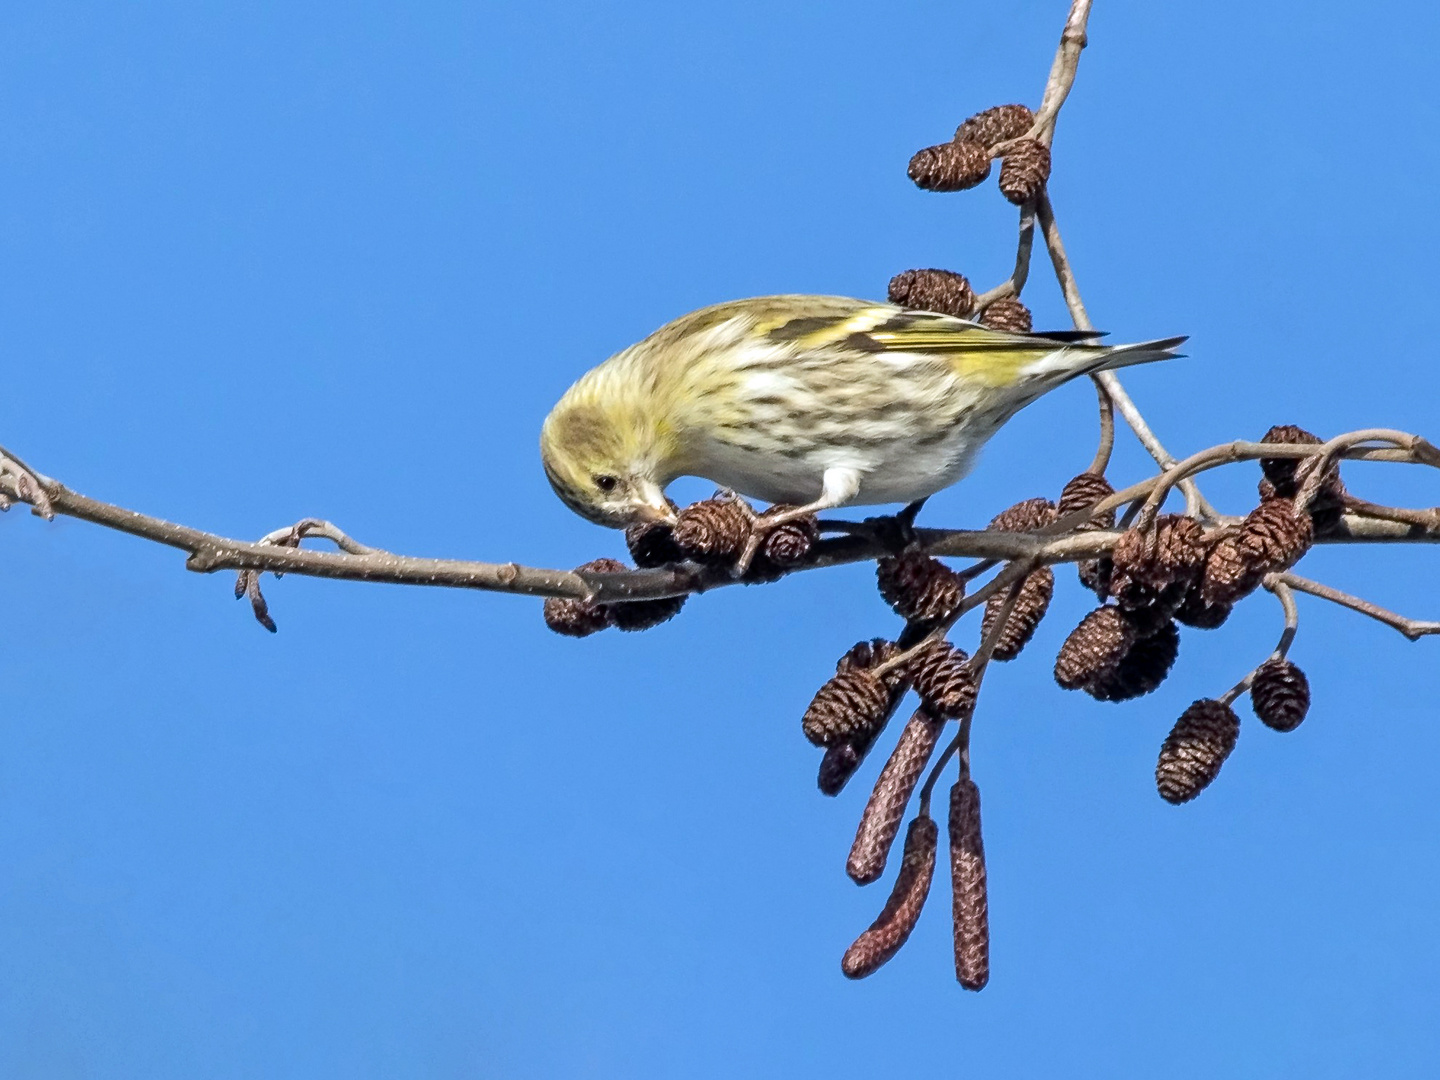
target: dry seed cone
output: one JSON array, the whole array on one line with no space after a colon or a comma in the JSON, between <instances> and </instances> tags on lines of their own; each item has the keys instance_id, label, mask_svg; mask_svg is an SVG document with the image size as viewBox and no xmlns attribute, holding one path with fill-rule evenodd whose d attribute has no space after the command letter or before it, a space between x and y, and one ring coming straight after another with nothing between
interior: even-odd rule
<instances>
[{"instance_id":1,"label":"dry seed cone","mask_svg":"<svg viewBox=\"0 0 1440 1080\"><path fill-rule=\"evenodd\" d=\"M986 180L990 171L990 159L986 148L970 142L953 142L925 148L917 152L909 163L908 174L914 183L922 189L939 192L951 192L971 188Z\"/></svg>"},{"instance_id":2,"label":"dry seed cone","mask_svg":"<svg viewBox=\"0 0 1440 1080\"><path fill-rule=\"evenodd\" d=\"M1042 567L1025 577L1018 597L993 650L992 658L998 661L1009 661L1015 659L1029 642L1047 611L1053 595L1055 579L1053 571L1048 567ZM1008 590L1003 590L991 596L986 605L982 623L982 638L988 636L1008 601Z\"/></svg>"},{"instance_id":3,"label":"dry seed cone","mask_svg":"<svg viewBox=\"0 0 1440 1080\"><path fill-rule=\"evenodd\" d=\"M1158 688L1170 672L1178 656L1180 636L1174 622L1166 620L1159 628L1135 641L1118 664L1094 677L1084 688L1096 700L1116 702L1131 700L1149 693Z\"/></svg>"},{"instance_id":4,"label":"dry seed cone","mask_svg":"<svg viewBox=\"0 0 1440 1080\"><path fill-rule=\"evenodd\" d=\"M672 533L673 542L687 557L710 563L732 563L743 551L751 533L751 520L748 510L735 500L716 498L694 503L680 511Z\"/></svg>"},{"instance_id":5,"label":"dry seed cone","mask_svg":"<svg viewBox=\"0 0 1440 1080\"><path fill-rule=\"evenodd\" d=\"M1310 704L1310 690L1307 678L1298 666L1284 658L1270 658L1256 672L1250 690L1252 705L1258 718L1269 727L1280 732L1294 731L1305 718Z\"/></svg>"},{"instance_id":6,"label":"dry seed cone","mask_svg":"<svg viewBox=\"0 0 1440 1080\"><path fill-rule=\"evenodd\" d=\"M1034 115L1028 107L1022 104L1006 104L987 109L970 117L958 127L954 137L955 141L976 143L988 149L1000 143L1026 135L1033 123Z\"/></svg>"},{"instance_id":7,"label":"dry seed cone","mask_svg":"<svg viewBox=\"0 0 1440 1080\"><path fill-rule=\"evenodd\" d=\"M912 685L927 706L938 715L950 719L957 719L973 713L978 689L973 675L967 668L968 655L944 640L931 643L913 657L907 667Z\"/></svg>"},{"instance_id":8,"label":"dry seed cone","mask_svg":"<svg viewBox=\"0 0 1440 1080\"><path fill-rule=\"evenodd\" d=\"M907 308L929 311L967 319L974 313L975 293L966 276L951 271L931 268L906 270L890 279L887 297L891 303Z\"/></svg>"},{"instance_id":9,"label":"dry seed cone","mask_svg":"<svg viewBox=\"0 0 1440 1080\"><path fill-rule=\"evenodd\" d=\"M1054 675L1058 684L1065 689L1080 689L1116 668L1126 656L1138 635L1133 624L1117 606L1105 605L1089 613L1063 643L1056 660Z\"/></svg>"},{"instance_id":10,"label":"dry seed cone","mask_svg":"<svg viewBox=\"0 0 1440 1080\"><path fill-rule=\"evenodd\" d=\"M1006 297L990 303L980 315L978 321L987 328L1018 333L1030 333L1033 328L1033 319L1030 311L1018 298Z\"/></svg>"},{"instance_id":11,"label":"dry seed cone","mask_svg":"<svg viewBox=\"0 0 1440 1080\"><path fill-rule=\"evenodd\" d=\"M964 597L964 583L955 573L937 559L916 550L877 560L877 584L882 598L902 617L909 621L933 623L947 619L957 610Z\"/></svg>"},{"instance_id":12,"label":"dry seed cone","mask_svg":"<svg viewBox=\"0 0 1440 1080\"><path fill-rule=\"evenodd\" d=\"M999 187L1006 199L1016 205L1023 205L1033 200L1044 187L1049 178L1051 170L1051 156L1049 148L1039 141L1032 139L1022 139L1005 151L999 176Z\"/></svg>"},{"instance_id":13,"label":"dry seed cone","mask_svg":"<svg viewBox=\"0 0 1440 1080\"><path fill-rule=\"evenodd\" d=\"M817 745L827 747L843 742L862 743L871 738L885 723L891 707L891 694L881 680L866 670L850 670L839 673L826 682L815 695L802 719L802 728L808 740Z\"/></svg>"},{"instance_id":14,"label":"dry seed cone","mask_svg":"<svg viewBox=\"0 0 1440 1080\"><path fill-rule=\"evenodd\" d=\"M1230 707L1217 700L1201 699L1189 706L1176 723L1162 745L1156 768L1157 787L1162 798L1174 804L1181 804L1194 798L1214 780L1235 745L1239 731L1239 719Z\"/></svg>"}]
</instances>

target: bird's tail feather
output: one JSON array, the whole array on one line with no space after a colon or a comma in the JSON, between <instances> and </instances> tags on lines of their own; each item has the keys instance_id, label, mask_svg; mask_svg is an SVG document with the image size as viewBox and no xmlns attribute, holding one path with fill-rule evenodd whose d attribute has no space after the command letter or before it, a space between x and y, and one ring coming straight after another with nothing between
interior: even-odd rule
<instances>
[{"instance_id":1,"label":"bird's tail feather","mask_svg":"<svg viewBox=\"0 0 1440 1080\"><path fill-rule=\"evenodd\" d=\"M1109 347L1099 356L1080 367L1076 374L1090 374L1101 371L1178 358L1182 355L1175 350L1188 339L1185 335L1145 342Z\"/></svg>"}]
</instances>

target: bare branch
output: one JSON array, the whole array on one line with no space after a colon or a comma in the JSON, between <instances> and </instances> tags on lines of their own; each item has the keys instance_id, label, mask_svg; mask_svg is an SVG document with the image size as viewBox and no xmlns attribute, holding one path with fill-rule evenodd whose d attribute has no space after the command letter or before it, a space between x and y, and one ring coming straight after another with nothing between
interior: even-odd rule
<instances>
[{"instance_id":1,"label":"bare branch","mask_svg":"<svg viewBox=\"0 0 1440 1080\"><path fill-rule=\"evenodd\" d=\"M1413 642L1426 635L1440 634L1440 622L1410 619L1360 598L1315 581L1288 572L1279 576L1282 582L1294 589L1327 600L1365 615L1395 629Z\"/></svg>"}]
</instances>

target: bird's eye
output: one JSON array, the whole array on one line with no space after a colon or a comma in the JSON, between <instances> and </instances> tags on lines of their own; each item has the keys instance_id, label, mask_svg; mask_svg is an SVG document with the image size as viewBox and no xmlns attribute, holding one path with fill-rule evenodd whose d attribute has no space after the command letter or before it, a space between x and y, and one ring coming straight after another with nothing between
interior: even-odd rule
<instances>
[{"instance_id":1,"label":"bird's eye","mask_svg":"<svg viewBox=\"0 0 1440 1080\"><path fill-rule=\"evenodd\" d=\"M594 477L594 482L601 492L606 493L614 492L619 483L618 477L610 475L601 475Z\"/></svg>"}]
</instances>

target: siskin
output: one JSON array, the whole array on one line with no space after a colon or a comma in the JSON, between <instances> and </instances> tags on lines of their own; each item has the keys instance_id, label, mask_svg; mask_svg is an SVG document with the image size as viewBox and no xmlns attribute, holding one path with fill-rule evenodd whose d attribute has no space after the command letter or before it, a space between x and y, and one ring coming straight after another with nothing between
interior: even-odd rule
<instances>
[{"instance_id":1,"label":"siskin","mask_svg":"<svg viewBox=\"0 0 1440 1080\"><path fill-rule=\"evenodd\" d=\"M1093 372L1171 358L1184 337L1114 347L1099 344L1090 332L1023 334L994 330L954 317L855 299L785 294L718 304L677 319L588 372L568 390L543 423L541 450L545 472L557 495L577 514L607 527L674 519L664 488L682 474L702 477L753 498L797 507L796 514L851 504L911 503L955 483L968 472L981 446L1019 409L1067 380ZM767 519L772 526L790 514Z\"/></svg>"}]
</instances>

